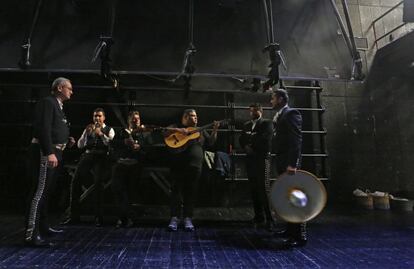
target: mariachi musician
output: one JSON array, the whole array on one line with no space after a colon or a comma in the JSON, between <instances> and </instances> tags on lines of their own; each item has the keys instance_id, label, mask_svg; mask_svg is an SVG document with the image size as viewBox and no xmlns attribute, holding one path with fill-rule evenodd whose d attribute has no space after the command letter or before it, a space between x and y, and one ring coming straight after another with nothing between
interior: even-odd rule
<instances>
[{"instance_id":1,"label":"mariachi musician","mask_svg":"<svg viewBox=\"0 0 414 269\"><path fill-rule=\"evenodd\" d=\"M105 113L103 108L96 108L93 113L93 123L87 125L80 138L78 141L78 148L86 149L82 155L78 164L76 172L71 184L70 211L68 218L61 224L76 224L80 222L80 209L81 183L90 173L92 169L94 170L95 200L95 225L98 227L102 225L103 219L103 208L102 210L104 186L103 185L104 176L108 162L108 157L109 145L115 135L113 128L105 124Z\"/></svg>"},{"instance_id":2,"label":"mariachi musician","mask_svg":"<svg viewBox=\"0 0 414 269\"><path fill-rule=\"evenodd\" d=\"M292 108L288 106L289 98L288 93L283 89L278 89L273 91L270 101L273 109L277 111L273 119L274 128L272 148L277 155L276 160L276 168L279 175L284 174L295 175L301 164L302 134L302 117L300 113L297 109ZM286 245L292 247L300 247L306 245L307 241L307 234L306 223L288 223L286 231L278 234L287 238Z\"/></svg>"},{"instance_id":3,"label":"mariachi musician","mask_svg":"<svg viewBox=\"0 0 414 269\"><path fill-rule=\"evenodd\" d=\"M171 171L172 187L171 212L171 219L168 228L172 231L176 231L180 222L181 211L181 207L183 207L184 226L185 230L190 231L194 230L194 226L192 222L196 184L201 174L202 165L204 157L203 147L205 144L210 146L215 143L217 136L217 131L219 126L219 122L214 122L211 135L204 129L194 134L197 138L190 140L182 147L172 151ZM198 120L195 109L186 109L183 113L181 123L173 126L164 133L166 137L177 137L189 135L197 126ZM174 133L178 134L175 136Z\"/></svg>"},{"instance_id":4,"label":"mariachi musician","mask_svg":"<svg viewBox=\"0 0 414 269\"><path fill-rule=\"evenodd\" d=\"M244 124L242 133L240 137L240 144L246 153L246 165L248 178L254 211L254 217L252 222L256 227L263 225L269 230L273 230L275 226L268 200L268 194L270 190L270 180L269 176L270 170L270 157L272 136L273 130L271 121L263 118L263 107L259 104L256 103L249 106L249 110L251 119Z\"/></svg>"},{"instance_id":5,"label":"mariachi musician","mask_svg":"<svg viewBox=\"0 0 414 269\"><path fill-rule=\"evenodd\" d=\"M141 124L140 115L138 111L131 111L128 116L128 127L117 132L117 135L113 141L113 145L115 157L115 164L112 169L112 189L114 193L118 209L118 219L116 223L116 228L125 227L131 227L133 223L129 209L128 186L133 180L137 180L141 172L145 156L144 146L150 144L150 136L148 131L152 131Z\"/></svg>"},{"instance_id":6,"label":"mariachi musician","mask_svg":"<svg viewBox=\"0 0 414 269\"><path fill-rule=\"evenodd\" d=\"M62 232L62 230L54 229L49 226L48 215L48 198L61 166L63 151L66 146L71 147L75 142L74 138L69 136L69 125L66 119L63 109L63 103L71 98L73 92L71 80L61 77L59 77L52 82L52 95L41 100L37 103L34 115L34 134L30 148L30 167L33 184L34 182L29 208L26 217L25 243L30 246L40 247L43 246L49 246L52 244L44 237Z\"/></svg>"}]
</instances>

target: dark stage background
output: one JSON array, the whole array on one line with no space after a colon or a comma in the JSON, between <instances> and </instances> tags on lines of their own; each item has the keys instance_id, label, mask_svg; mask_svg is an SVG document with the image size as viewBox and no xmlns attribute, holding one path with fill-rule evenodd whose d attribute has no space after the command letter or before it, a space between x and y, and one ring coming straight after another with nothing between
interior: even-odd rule
<instances>
[{"instance_id":1,"label":"dark stage background","mask_svg":"<svg viewBox=\"0 0 414 269\"><path fill-rule=\"evenodd\" d=\"M36 1L7 1L2 2L0 12L0 207L14 211L23 208L29 186L26 175L26 151L31 139L31 123L34 104L39 98L48 94L51 82L58 76L66 76L73 81L75 92L73 99L65 105L74 136L78 138L85 125L90 121L92 110L98 106L104 107L108 113L107 122L119 128L129 109L140 109L144 123L164 125L176 122L185 106L197 107L202 125L215 119L234 118L234 129L239 129L248 118L246 106L256 101L269 108L270 94L251 91L254 76L265 80L269 56L261 51L267 43L264 16L261 1L233 0L195 1L194 32L194 44L197 50L193 60L196 70L191 82L192 88L187 95L182 78L173 83L172 79L181 71L184 53L187 47L188 7L186 1L118 1L113 35L112 62L120 88L115 90L110 82L99 76L100 60L91 62L100 35L108 34L110 23L106 1L90 0L73 0L45 1L31 40L31 69L21 70L17 64L21 57L21 46L29 30ZM303 154L329 154L325 157L304 157L304 167L324 179L329 192L329 201L350 204L352 190L358 187L397 193L413 198L414 185L411 176L413 126L412 121L412 55L413 33L380 50L366 83L337 79L350 77L351 58L340 34L329 0L310 0L273 1L276 40L280 42L287 64L287 70L281 67L282 78L288 86L321 86L321 104L317 103L317 90L290 88L292 106L301 108L305 121L304 130L322 132L317 134L305 134ZM199 205L244 205L250 203L247 185L246 177L241 157L235 157L237 164L229 181L207 172L201 183ZM136 186L135 202L146 204L167 204L168 196L148 177ZM231 144L235 152L239 151L237 131L220 132L220 141L214 149L228 152ZM68 164L75 164L80 152L76 150L66 151ZM164 158L154 157L154 165L163 165ZM65 177L58 189L65 192ZM67 193L59 194L56 198L65 200ZM274 114L267 108L265 116L269 118ZM356 22L363 20L361 16L351 18ZM328 148L323 148L325 136ZM108 192L108 205L112 202ZM358 6L351 3L353 10Z\"/></svg>"},{"instance_id":2,"label":"dark stage background","mask_svg":"<svg viewBox=\"0 0 414 269\"><path fill-rule=\"evenodd\" d=\"M194 44L197 49L193 62L196 69L192 83L192 92L184 94L182 79L172 83L171 79L181 70L184 53L188 45L188 1L118 1L114 24L111 25L109 7L113 1L81 0L63 1L44 1L36 25L33 29L31 43L31 68L22 72L17 64L21 56L21 46L29 31L37 1L5 1L0 11L0 67L2 106L1 125L11 131L2 134L2 158L3 162L1 183L5 208L22 208L30 184L27 180L25 168L26 161L24 157L31 138L31 115L36 100L48 94L51 81L62 74L72 79L75 89L75 95L65 108L71 123L73 135L78 139L84 127L91 119L91 111L99 105L107 110L107 123L120 128L129 109L140 109L144 122L165 125L178 120L185 105L197 107L203 125L215 119L234 118L233 128L239 129L248 118L246 107L253 102L259 102L268 108L270 95L250 92L253 76L263 79L267 73L268 55L261 51L267 44L264 12L261 1L195 1L194 12ZM287 66L281 73L286 77L329 77L334 73L341 77L349 77L350 57L341 36L337 34L337 24L329 1L273 1L276 40L280 43ZM206 172L200 185L201 189L209 191L200 194L200 204L211 205L247 204L249 200L246 180L226 180L211 172ZM119 80L120 89L116 92L108 82L99 77L100 59L91 63L100 35L110 35L112 26L114 43L111 52L112 66ZM137 185L137 203L168 204L168 194L162 192L150 178ZM240 152L237 132L223 132L214 150ZM299 107L316 107L315 91L292 91L292 104ZM321 159L304 158L304 166L323 177L327 177L325 168L321 168ZM320 138L309 135L305 141L304 150L308 153L320 153ZM236 165L228 179L242 179L246 178L242 157L234 156ZM309 131L319 129L317 112L304 112L305 128ZM77 150L68 150L66 154L67 164L75 164L81 153ZM59 199L65 201L68 175L59 181ZM166 161L161 148L153 157L153 165L164 166ZM311 82L300 82L290 81L289 85L311 85ZM266 109L266 117L271 118L274 113ZM314 60L317 54L319 61Z\"/></svg>"},{"instance_id":3,"label":"dark stage background","mask_svg":"<svg viewBox=\"0 0 414 269\"><path fill-rule=\"evenodd\" d=\"M212 1L195 1L194 10L194 42L197 52L194 60L197 72L247 74L265 75L269 57L261 51L267 44L265 22L262 1L254 0L214 0ZM140 1L124 0L118 2L113 30L114 41L112 58L115 70L128 70L177 72L181 69L182 59L188 43L188 1L148 0ZM337 34L338 26L329 0L306 0L284 1L273 1L276 42L280 42L288 67L283 73L288 76L325 77L330 73L335 72L343 78L349 78L351 62L349 54L341 35ZM89 0L60 0L56 1L43 1L43 7L40 11L38 23L33 32L32 43L32 68L63 69L96 69L99 65L90 63L100 35L107 35L111 28L108 5L111 1ZM36 0L24 1L3 1L0 11L0 68L17 67L22 42L29 31Z\"/></svg>"}]
</instances>

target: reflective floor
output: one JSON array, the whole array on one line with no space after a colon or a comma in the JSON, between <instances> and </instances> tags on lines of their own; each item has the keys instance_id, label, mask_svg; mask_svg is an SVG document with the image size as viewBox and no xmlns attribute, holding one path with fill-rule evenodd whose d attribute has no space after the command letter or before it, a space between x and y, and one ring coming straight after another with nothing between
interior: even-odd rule
<instances>
[{"instance_id":1,"label":"reflective floor","mask_svg":"<svg viewBox=\"0 0 414 269\"><path fill-rule=\"evenodd\" d=\"M81 225L63 227L64 233L51 238L56 246L49 248L35 248L25 247L22 242L23 234L23 220L22 216L0 215L0 268L179 268L414 268L414 212L401 213L389 211L370 211L345 209L339 210L327 209L316 219L309 223L309 242L304 248L287 249L282 246L282 241L265 230L252 227L247 220L251 214L251 210L243 208L232 209L208 208L197 210L194 223L198 228L193 232L170 232L165 229L169 221L161 212L166 209L157 209L136 220L135 227L116 229L113 225L115 218L107 218L103 227L97 229L87 217Z\"/></svg>"}]
</instances>

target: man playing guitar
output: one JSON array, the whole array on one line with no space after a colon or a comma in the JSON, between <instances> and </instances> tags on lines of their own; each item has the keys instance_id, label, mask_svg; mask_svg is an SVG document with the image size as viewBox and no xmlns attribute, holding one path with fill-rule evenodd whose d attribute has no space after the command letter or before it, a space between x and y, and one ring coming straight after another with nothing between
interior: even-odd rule
<instances>
[{"instance_id":1,"label":"man playing guitar","mask_svg":"<svg viewBox=\"0 0 414 269\"><path fill-rule=\"evenodd\" d=\"M203 146L206 145L210 146L215 143L217 136L217 130L219 126L219 122L214 122L211 135L205 130L201 130L199 137L188 142L180 149L172 151L171 166L172 189L171 210L171 219L168 228L172 231L176 231L180 222L181 211L181 207L183 207L184 226L185 230L191 231L195 229L192 221L196 184L201 174L203 159L204 155ZM166 137L170 136L174 132L183 135L188 135L194 132L198 122L197 114L194 109L186 109L183 113L180 124L168 128L164 135Z\"/></svg>"}]
</instances>

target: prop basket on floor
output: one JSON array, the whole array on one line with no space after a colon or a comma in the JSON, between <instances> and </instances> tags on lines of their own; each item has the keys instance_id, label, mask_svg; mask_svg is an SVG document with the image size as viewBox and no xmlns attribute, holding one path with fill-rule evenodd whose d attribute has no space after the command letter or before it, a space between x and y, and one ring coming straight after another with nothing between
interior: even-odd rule
<instances>
[{"instance_id":1,"label":"prop basket on floor","mask_svg":"<svg viewBox=\"0 0 414 269\"><path fill-rule=\"evenodd\" d=\"M383 196L373 196L373 200L374 208L376 209L385 210L389 210L390 208L390 203L389 201L390 199L388 194L387 194Z\"/></svg>"},{"instance_id":2,"label":"prop basket on floor","mask_svg":"<svg viewBox=\"0 0 414 269\"><path fill-rule=\"evenodd\" d=\"M372 210L374 207L373 202L373 198L372 196L368 194L367 196L355 196L354 195L357 206L361 208L366 209Z\"/></svg>"},{"instance_id":3,"label":"prop basket on floor","mask_svg":"<svg viewBox=\"0 0 414 269\"><path fill-rule=\"evenodd\" d=\"M392 210L399 211L411 211L413 210L414 202L413 200L401 199L402 198L392 197L390 200L390 206Z\"/></svg>"}]
</instances>

